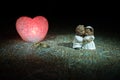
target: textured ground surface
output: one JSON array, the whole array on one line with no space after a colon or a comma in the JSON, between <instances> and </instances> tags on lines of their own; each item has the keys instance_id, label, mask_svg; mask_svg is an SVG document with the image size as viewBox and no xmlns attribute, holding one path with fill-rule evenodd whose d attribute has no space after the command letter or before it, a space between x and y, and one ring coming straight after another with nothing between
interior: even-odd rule
<instances>
[{"instance_id":1,"label":"textured ground surface","mask_svg":"<svg viewBox=\"0 0 120 80\"><path fill-rule=\"evenodd\" d=\"M19 38L20 37L5 40L1 40L0 47L0 79L3 80L29 80L50 80L48 79L55 80L79 80L77 79L86 80L111 80L119 78L120 70L120 42L118 37L116 36L112 37L112 38L108 36L109 34L104 35L96 34L95 37L96 50L95 51L85 50L76 50L72 49L72 41L74 37L74 34L48 34L45 40L41 43L49 45L49 47L45 47L40 45L39 43L37 44L26 42L25 42Z\"/></svg>"}]
</instances>

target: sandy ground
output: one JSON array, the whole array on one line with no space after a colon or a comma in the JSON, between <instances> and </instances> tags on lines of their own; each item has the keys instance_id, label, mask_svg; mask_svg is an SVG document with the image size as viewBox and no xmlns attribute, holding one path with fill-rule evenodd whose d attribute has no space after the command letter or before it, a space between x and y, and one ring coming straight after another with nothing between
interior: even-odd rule
<instances>
[{"instance_id":1,"label":"sandy ground","mask_svg":"<svg viewBox=\"0 0 120 80\"><path fill-rule=\"evenodd\" d=\"M77 79L86 80L91 80L89 79L96 80L105 80L109 79L110 80L119 78L120 68L119 62L120 60L120 45L119 38L115 36L112 38L107 35L109 34L104 35L96 34L95 37L96 50L90 51L92 50L76 50L72 48L72 41L74 37L74 34L56 34L52 33L54 34L48 34L45 39L41 42L43 44L37 43L32 43L23 41L18 35L16 38L13 38L5 40L1 40L0 47L0 79L3 80L10 80L8 79L17 80L50 80L48 79L55 80L79 80ZM46 43L47 47L43 45L41 45Z\"/></svg>"}]
</instances>

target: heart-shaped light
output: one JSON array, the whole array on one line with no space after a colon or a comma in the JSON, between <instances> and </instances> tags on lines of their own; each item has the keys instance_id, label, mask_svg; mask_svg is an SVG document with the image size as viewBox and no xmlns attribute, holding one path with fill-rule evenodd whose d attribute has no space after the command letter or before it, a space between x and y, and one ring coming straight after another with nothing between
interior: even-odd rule
<instances>
[{"instance_id":1,"label":"heart-shaped light","mask_svg":"<svg viewBox=\"0 0 120 80\"><path fill-rule=\"evenodd\" d=\"M18 18L16 22L16 29L18 33L24 41L31 42L38 42L42 41L45 37L48 31L48 21L45 17L41 16L37 16L33 18L31 18L27 16L23 16L19 18Z\"/></svg>"}]
</instances>

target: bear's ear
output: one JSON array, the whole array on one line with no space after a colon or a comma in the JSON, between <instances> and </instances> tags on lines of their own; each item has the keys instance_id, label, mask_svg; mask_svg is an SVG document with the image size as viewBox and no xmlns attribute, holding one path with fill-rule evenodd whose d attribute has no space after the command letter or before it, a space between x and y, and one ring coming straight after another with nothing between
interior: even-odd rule
<instances>
[{"instance_id":1,"label":"bear's ear","mask_svg":"<svg viewBox=\"0 0 120 80\"><path fill-rule=\"evenodd\" d=\"M84 29L84 25L79 25L75 28L81 29Z\"/></svg>"},{"instance_id":2,"label":"bear's ear","mask_svg":"<svg viewBox=\"0 0 120 80\"><path fill-rule=\"evenodd\" d=\"M94 32L94 29L92 28L90 28L91 32Z\"/></svg>"},{"instance_id":3,"label":"bear's ear","mask_svg":"<svg viewBox=\"0 0 120 80\"><path fill-rule=\"evenodd\" d=\"M94 31L93 32L92 30L91 35L94 35Z\"/></svg>"},{"instance_id":4,"label":"bear's ear","mask_svg":"<svg viewBox=\"0 0 120 80\"><path fill-rule=\"evenodd\" d=\"M90 28L91 33L89 34L94 35L94 29L92 28Z\"/></svg>"}]
</instances>

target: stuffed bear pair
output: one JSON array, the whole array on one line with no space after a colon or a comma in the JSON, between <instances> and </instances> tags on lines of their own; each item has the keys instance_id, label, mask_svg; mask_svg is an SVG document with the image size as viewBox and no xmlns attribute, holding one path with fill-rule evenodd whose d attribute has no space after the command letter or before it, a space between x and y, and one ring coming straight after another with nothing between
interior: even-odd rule
<instances>
[{"instance_id":1,"label":"stuffed bear pair","mask_svg":"<svg viewBox=\"0 0 120 80\"><path fill-rule=\"evenodd\" d=\"M96 48L94 41L95 37L94 36L94 30L92 26L88 26L84 27L84 25L78 25L75 30L76 33L73 41L73 48L76 49L82 49L95 50Z\"/></svg>"}]
</instances>

